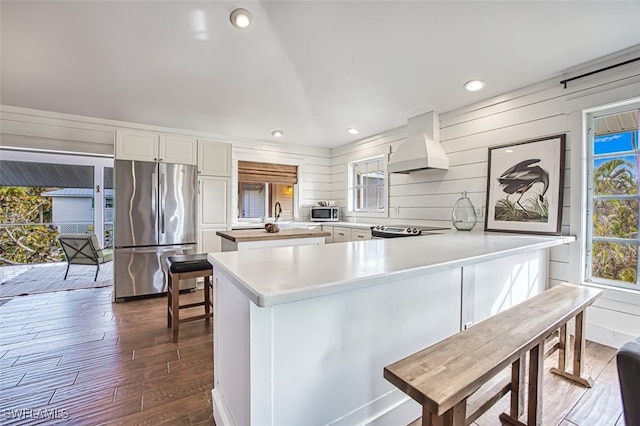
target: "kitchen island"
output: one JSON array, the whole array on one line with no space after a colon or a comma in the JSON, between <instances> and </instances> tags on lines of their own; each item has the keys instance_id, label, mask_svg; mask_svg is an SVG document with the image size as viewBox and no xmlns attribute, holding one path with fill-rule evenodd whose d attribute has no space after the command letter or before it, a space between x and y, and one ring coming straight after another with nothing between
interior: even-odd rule
<instances>
[{"instance_id":1,"label":"kitchen island","mask_svg":"<svg viewBox=\"0 0 640 426\"><path fill-rule=\"evenodd\" d=\"M278 232L274 233L270 233L263 229L251 229L224 231L218 231L216 234L221 237L221 248L223 252L230 251L235 251L259 248L291 246L308 245L320 245L325 243L325 237L330 236L330 233L317 230L312 230L301 228L292 228L288 229L282 229Z\"/></svg>"},{"instance_id":2,"label":"kitchen island","mask_svg":"<svg viewBox=\"0 0 640 426\"><path fill-rule=\"evenodd\" d=\"M214 270L214 417L217 425L299 425L408 424L421 415L420 406L383 379L383 367L508 308L544 290L547 285L548 248L571 242L574 237L541 237L483 233L447 232L443 234L419 237L362 241L315 246L284 247L243 252L213 253L208 256Z\"/></svg>"}]
</instances>

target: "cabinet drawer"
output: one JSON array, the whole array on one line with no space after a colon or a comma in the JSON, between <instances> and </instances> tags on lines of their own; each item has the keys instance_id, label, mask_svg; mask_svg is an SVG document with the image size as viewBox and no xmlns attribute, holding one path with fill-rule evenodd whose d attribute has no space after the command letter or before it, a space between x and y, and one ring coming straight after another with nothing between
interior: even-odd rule
<instances>
[{"instance_id":1,"label":"cabinet drawer","mask_svg":"<svg viewBox=\"0 0 640 426\"><path fill-rule=\"evenodd\" d=\"M334 228L333 226L333 242L336 243L352 241L352 232L351 228L343 227L339 227L335 226Z\"/></svg>"},{"instance_id":2,"label":"cabinet drawer","mask_svg":"<svg viewBox=\"0 0 640 426\"><path fill-rule=\"evenodd\" d=\"M362 229L352 229L352 238L354 241L363 240L367 240L371 239L371 232L370 230Z\"/></svg>"}]
</instances>

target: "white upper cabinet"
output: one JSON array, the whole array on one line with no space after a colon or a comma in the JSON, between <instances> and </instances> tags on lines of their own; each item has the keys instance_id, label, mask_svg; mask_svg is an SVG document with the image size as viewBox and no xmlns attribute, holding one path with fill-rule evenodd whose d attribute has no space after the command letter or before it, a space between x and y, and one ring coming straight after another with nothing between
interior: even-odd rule
<instances>
[{"instance_id":1,"label":"white upper cabinet","mask_svg":"<svg viewBox=\"0 0 640 426\"><path fill-rule=\"evenodd\" d=\"M197 157L197 144L196 139L187 137L161 134L160 136L159 151L159 161L169 163L196 165Z\"/></svg>"},{"instance_id":2,"label":"white upper cabinet","mask_svg":"<svg viewBox=\"0 0 640 426\"><path fill-rule=\"evenodd\" d=\"M207 176L231 176L231 159L232 145L228 143L206 140L198 140L197 145L197 156L198 174Z\"/></svg>"},{"instance_id":3,"label":"white upper cabinet","mask_svg":"<svg viewBox=\"0 0 640 426\"><path fill-rule=\"evenodd\" d=\"M116 130L115 158L118 159L140 161L158 161L158 157L159 135L154 133L132 130Z\"/></svg>"},{"instance_id":4,"label":"white upper cabinet","mask_svg":"<svg viewBox=\"0 0 640 426\"><path fill-rule=\"evenodd\" d=\"M196 165L197 155L197 142L195 138L190 138L186 136L173 135L126 129L127 130L117 130L116 135L115 158L119 159L139 161L160 162Z\"/></svg>"}]
</instances>

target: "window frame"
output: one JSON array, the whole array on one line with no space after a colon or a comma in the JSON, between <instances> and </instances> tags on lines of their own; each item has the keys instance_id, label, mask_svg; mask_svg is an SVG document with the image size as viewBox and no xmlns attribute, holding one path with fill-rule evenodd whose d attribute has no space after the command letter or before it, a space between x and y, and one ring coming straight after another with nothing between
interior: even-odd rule
<instances>
[{"instance_id":1,"label":"window frame","mask_svg":"<svg viewBox=\"0 0 640 426\"><path fill-rule=\"evenodd\" d=\"M347 191L348 212L352 215L362 217L386 217L388 213L389 197L389 174L387 170L387 163L385 154L381 154L348 162ZM356 194L357 188L363 188L367 186L357 185L356 180L356 166L364 164L370 164L376 162L380 162L382 167L376 169L381 171L384 175L384 185L376 185L376 188L382 186L384 193L382 200L383 205L379 208L375 209L356 209ZM380 205L380 199L377 204Z\"/></svg>"},{"instance_id":2,"label":"window frame","mask_svg":"<svg viewBox=\"0 0 640 426\"><path fill-rule=\"evenodd\" d=\"M586 284L606 287L614 289L625 289L640 293L640 232L636 232L636 239L630 238L606 237L594 236L593 231L594 222L593 217L595 209L594 205L596 201L619 200L631 200L640 202L640 142L637 129L633 136L637 148L630 150L620 151L613 153L595 154L595 135L594 124L596 119L602 117L640 108L640 103L632 103L619 106L605 107L585 114L586 140L585 166L586 174L585 190L586 204L583 216L585 225L584 254L583 258L584 272L583 279ZM637 247L636 260L636 283L592 276L593 257L593 242L605 242L628 244L633 244ZM636 161L636 194L618 194L596 195L594 181L595 171L594 162L599 159L617 158L635 155ZM638 217L637 231L640 231L640 210Z\"/></svg>"},{"instance_id":3,"label":"window frame","mask_svg":"<svg viewBox=\"0 0 640 426\"><path fill-rule=\"evenodd\" d=\"M288 158L269 159L270 161L265 161L264 157L243 153L232 159L231 201L232 211L232 226L235 224L261 223L269 218L269 216L261 218L241 218L238 206L239 183L238 176L238 162L242 161L266 163L286 165L297 167L297 183L292 185L293 197L293 210L291 219L280 219L283 221L296 221L300 219L301 209L300 204L301 196L300 192L304 184L304 179L306 167L304 162ZM266 182L265 193L265 206L266 206L269 188L268 187L271 182Z\"/></svg>"}]
</instances>

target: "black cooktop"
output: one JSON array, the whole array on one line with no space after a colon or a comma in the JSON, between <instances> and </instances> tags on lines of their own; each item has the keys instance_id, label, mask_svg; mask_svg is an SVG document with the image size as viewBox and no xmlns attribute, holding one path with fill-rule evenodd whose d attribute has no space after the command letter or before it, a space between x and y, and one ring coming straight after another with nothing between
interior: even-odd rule
<instances>
[{"instance_id":1,"label":"black cooktop","mask_svg":"<svg viewBox=\"0 0 640 426\"><path fill-rule=\"evenodd\" d=\"M372 237L383 238L391 238L438 234L435 231L449 230L451 228L443 227L424 226L402 225L392 225L388 226L384 225L379 225L371 227Z\"/></svg>"}]
</instances>

